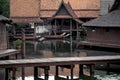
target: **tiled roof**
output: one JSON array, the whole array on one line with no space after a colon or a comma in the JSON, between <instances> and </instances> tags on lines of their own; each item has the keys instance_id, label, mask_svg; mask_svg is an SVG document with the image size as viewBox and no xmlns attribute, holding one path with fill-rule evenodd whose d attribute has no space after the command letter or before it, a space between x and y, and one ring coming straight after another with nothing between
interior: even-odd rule
<instances>
[{"instance_id":1,"label":"tiled roof","mask_svg":"<svg viewBox=\"0 0 120 80\"><path fill-rule=\"evenodd\" d=\"M84 9L99 9L100 7L100 0L64 0L65 3L68 3L69 2L73 10L79 9L77 10ZM44 9L50 10L54 10L59 8L59 4L60 5L62 0L41 0L41 10L46 10Z\"/></svg>"},{"instance_id":2,"label":"tiled roof","mask_svg":"<svg viewBox=\"0 0 120 80\"><path fill-rule=\"evenodd\" d=\"M41 0L40 9L43 10L57 10L58 9L61 2L61 0Z\"/></svg>"},{"instance_id":3,"label":"tiled roof","mask_svg":"<svg viewBox=\"0 0 120 80\"><path fill-rule=\"evenodd\" d=\"M61 5L59 6L59 9L56 11L56 13L52 16L53 18L72 18L74 20L79 23L82 24L83 22L78 19L77 15L74 13L74 11L72 10L71 5L69 3L65 3L64 1L61 2ZM60 11L62 12L60 13ZM61 10L62 10L62 11ZM64 11L63 11L64 10ZM65 13L66 12L66 13Z\"/></svg>"},{"instance_id":4,"label":"tiled roof","mask_svg":"<svg viewBox=\"0 0 120 80\"><path fill-rule=\"evenodd\" d=\"M100 4L100 0L64 0L65 3L68 3L68 1L72 9L79 18L82 17L98 17L99 16ZM61 0L53 0L55 1L51 0L41 0L40 13L41 11L41 17L45 16L46 17L52 17L50 16L54 15L55 11L57 11L61 3Z\"/></svg>"},{"instance_id":5,"label":"tiled roof","mask_svg":"<svg viewBox=\"0 0 120 80\"><path fill-rule=\"evenodd\" d=\"M12 17L12 21L15 23L29 23L40 22L44 22L38 17Z\"/></svg>"},{"instance_id":6,"label":"tiled roof","mask_svg":"<svg viewBox=\"0 0 120 80\"><path fill-rule=\"evenodd\" d=\"M102 16L98 18L91 21L89 21L83 24L83 26L87 26L98 27L120 27L120 10L116 10L114 11L113 11L108 14Z\"/></svg>"},{"instance_id":7,"label":"tiled roof","mask_svg":"<svg viewBox=\"0 0 120 80\"><path fill-rule=\"evenodd\" d=\"M100 15L104 15L108 13L110 8L111 8L114 2L114 0L101 0L100 11Z\"/></svg>"},{"instance_id":8,"label":"tiled roof","mask_svg":"<svg viewBox=\"0 0 120 80\"><path fill-rule=\"evenodd\" d=\"M120 27L120 1L119 0L115 0L115 1L110 11L111 12L98 18L91 21L89 21L83 24L83 26L88 26L101 27Z\"/></svg>"},{"instance_id":9,"label":"tiled roof","mask_svg":"<svg viewBox=\"0 0 120 80\"><path fill-rule=\"evenodd\" d=\"M37 17L39 16L41 18L48 18L53 16L59 8L60 5L62 0L10 0L10 18L11 16L13 20L14 17ZM75 14L75 16L76 14L78 18L86 18L91 17L89 18L97 17L99 16L100 4L100 0L64 0L65 3L68 3L69 2L70 7L71 5L71 9Z\"/></svg>"},{"instance_id":10,"label":"tiled roof","mask_svg":"<svg viewBox=\"0 0 120 80\"><path fill-rule=\"evenodd\" d=\"M84 9L99 9L100 7L100 0L69 0L69 4L70 3L73 10L79 9L77 10Z\"/></svg>"},{"instance_id":11,"label":"tiled roof","mask_svg":"<svg viewBox=\"0 0 120 80\"><path fill-rule=\"evenodd\" d=\"M40 0L10 0L10 16L12 17L16 16L14 17L18 16L17 17L21 16L19 17L25 17L23 16L28 17L33 16L37 16L40 14L38 12L39 8L38 1Z\"/></svg>"}]
</instances>

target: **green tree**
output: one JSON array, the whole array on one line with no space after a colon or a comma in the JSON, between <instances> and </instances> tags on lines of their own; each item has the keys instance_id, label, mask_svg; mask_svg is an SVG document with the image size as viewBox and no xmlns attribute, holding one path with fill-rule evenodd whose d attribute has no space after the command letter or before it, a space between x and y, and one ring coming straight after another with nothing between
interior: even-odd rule
<instances>
[{"instance_id":1,"label":"green tree","mask_svg":"<svg viewBox=\"0 0 120 80\"><path fill-rule=\"evenodd\" d=\"M9 6L10 0L0 0L0 15L5 15L3 16L9 17L10 11L10 4Z\"/></svg>"}]
</instances>

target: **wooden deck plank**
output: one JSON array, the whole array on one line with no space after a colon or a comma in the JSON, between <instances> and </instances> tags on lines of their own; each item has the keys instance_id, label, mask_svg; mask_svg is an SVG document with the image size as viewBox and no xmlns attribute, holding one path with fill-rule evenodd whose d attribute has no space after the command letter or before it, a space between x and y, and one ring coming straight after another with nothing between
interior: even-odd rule
<instances>
[{"instance_id":1,"label":"wooden deck plank","mask_svg":"<svg viewBox=\"0 0 120 80\"><path fill-rule=\"evenodd\" d=\"M8 55L10 55L19 53L19 51L15 49L8 49L6 50L0 50L0 57L10 56Z\"/></svg>"},{"instance_id":2,"label":"wooden deck plank","mask_svg":"<svg viewBox=\"0 0 120 80\"><path fill-rule=\"evenodd\" d=\"M86 57L63 57L59 58L61 57L57 58L48 58L34 59L28 59L14 60L1 60L0 62L0 66L1 68L16 67L23 67L38 66L45 66L60 65L65 65L80 64L91 64L100 63L104 63L109 62L107 63L116 62L120 62L120 55L115 55L117 56L100 56Z\"/></svg>"}]
</instances>

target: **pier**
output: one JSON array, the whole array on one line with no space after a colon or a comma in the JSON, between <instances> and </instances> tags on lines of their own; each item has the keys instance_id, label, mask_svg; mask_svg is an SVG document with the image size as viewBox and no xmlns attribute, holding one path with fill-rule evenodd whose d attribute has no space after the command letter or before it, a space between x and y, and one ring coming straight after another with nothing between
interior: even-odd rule
<instances>
[{"instance_id":1,"label":"pier","mask_svg":"<svg viewBox=\"0 0 120 80\"><path fill-rule=\"evenodd\" d=\"M96 63L106 63L108 64L113 63L120 62L120 56L118 55L114 56L101 56L85 57L64 57L52 58L48 58L32 59L27 59L11 60L1 60L0 63L0 68L7 68L5 69L9 68L13 68L24 67L34 67L34 73L37 73L37 67L42 68L44 68L46 70L45 73L46 74L48 75L45 75L45 80L48 80L48 78L47 78L49 74L48 71L49 66L56 66L56 73L57 75L55 76L58 76L58 71L57 67L60 66L64 66L62 65L66 66L69 65L71 66L77 64L81 65L80 66L80 73L84 74L83 73L83 67L81 66L85 65L89 65L90 67L90 76L93 76L94 74L94 68ZM75 80L73 78L73 72L72 72L74 67L69 68L71 69L71 80ZM48 66L47 67L47 68L44 67ZM36 76L35 74L34 76Z\"/></svg>"}]
</instances>

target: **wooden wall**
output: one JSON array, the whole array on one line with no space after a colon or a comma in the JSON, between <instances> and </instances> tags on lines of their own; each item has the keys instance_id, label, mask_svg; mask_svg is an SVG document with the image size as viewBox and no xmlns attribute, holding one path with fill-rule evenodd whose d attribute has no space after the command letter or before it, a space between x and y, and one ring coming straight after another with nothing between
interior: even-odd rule
<instances>
[{"instance_id":1,"label":"wooden wall","mask_svg":"<svg viewBox=\"0 0 120 80\"><path fill-rule=\"evenodd\" d=\"M119 36L120 32L120 28L110 28L106 27L108 28L95 28L91 29L93 28L88 28L87 31L87 41L94 42L102 43L109 44L113 44L120 45L120 37ZM95 30L95 31L94 32L94 30Z\"/></svg>"},{"instance_id":2,"label":"wooden wall","mask_svg":"<svg viewBox=\"0 0 120 80\"><path fill-rule=\"evenodd\" d=\"M7 49L7 41L6 28L4 24L2 23L0 23L0 50Z\"/></svg>"}]
</instances>

